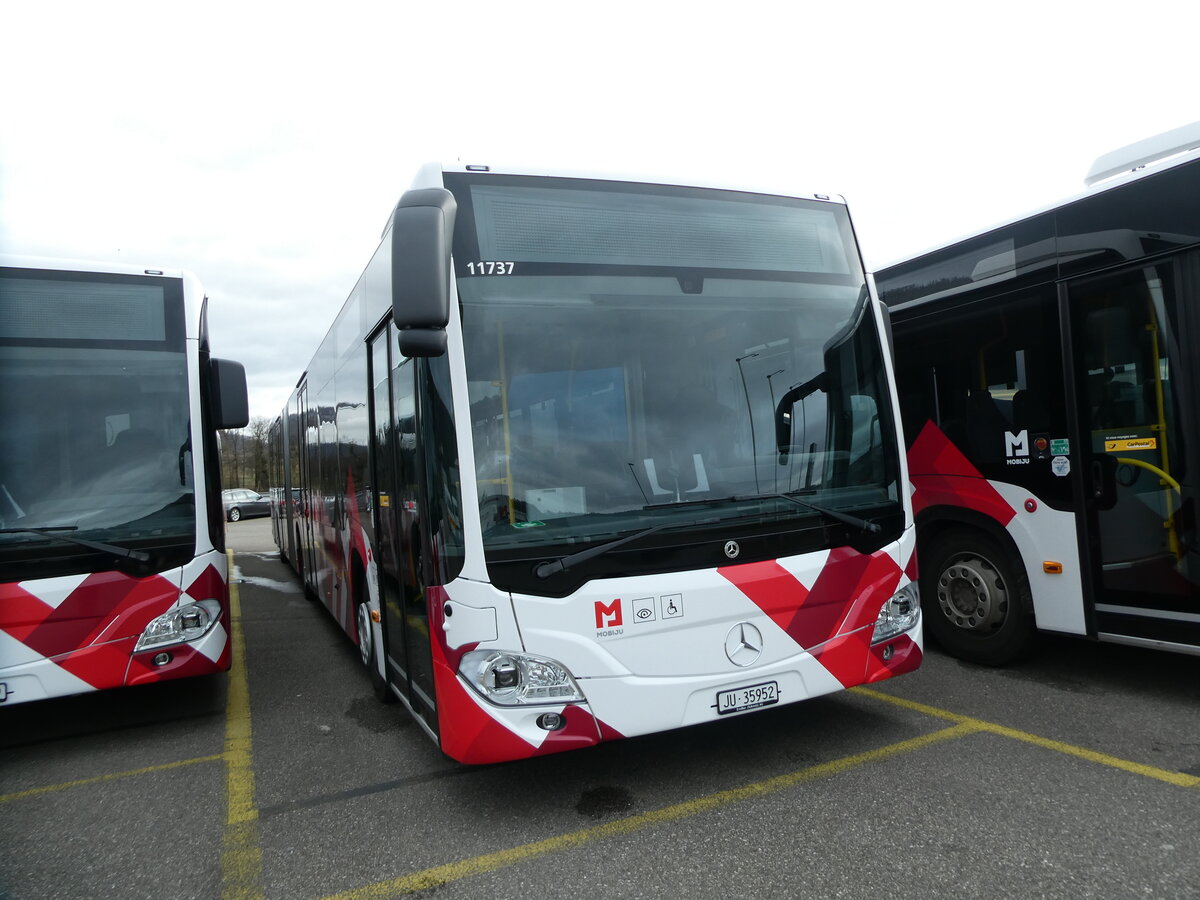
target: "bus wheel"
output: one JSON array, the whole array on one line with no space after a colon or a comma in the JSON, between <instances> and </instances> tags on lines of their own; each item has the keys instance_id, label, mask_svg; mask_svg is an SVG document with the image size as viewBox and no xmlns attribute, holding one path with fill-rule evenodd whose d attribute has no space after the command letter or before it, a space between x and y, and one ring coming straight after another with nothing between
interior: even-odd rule
<instances>
[{"instance_id":1,"label":"bus wheel","mask_svg":"<svg viewBox=\"0 0 1200 900\"><path fill-rule=\"evenodd\" d=\"M373 692L378 700L385 703L394 701L394 695L378 670L378 648L375 639L368 604L360 601L357 605L356 621L358 641L361 660L368 673Z\"/></svg>"},{"instance_id":2,"label":"bus wheel","mask_svg":"<svg viewBox=\"0 0 1200 900\"><path fill-rule=\"evenodd\" d=\"M934 639L950 655L973 662L996 666L1011 663L1032 649L1036 631L1032 616L1028 585L1012 555L991 538L978 532L956 530L938 535L921 554L921 593L927 628Z\"/></svg>"}]
</instances>

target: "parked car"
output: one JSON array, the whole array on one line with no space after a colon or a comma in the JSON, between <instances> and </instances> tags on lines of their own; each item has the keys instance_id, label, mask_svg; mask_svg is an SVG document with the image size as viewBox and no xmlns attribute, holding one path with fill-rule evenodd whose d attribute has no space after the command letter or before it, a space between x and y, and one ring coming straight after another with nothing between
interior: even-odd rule
<instances>
[{"instance_id":1,"label":"parked car","mask_svg":"<svg viewBox=\"0 0 1200 900\"><path fill-rule=\"evenodd\" d=\"M247 489L229 489L222 492L225 513L227 521L236 522L243 518L261 516L269 516L271 512L269 497Z\"/></svg>"}]
</instances>

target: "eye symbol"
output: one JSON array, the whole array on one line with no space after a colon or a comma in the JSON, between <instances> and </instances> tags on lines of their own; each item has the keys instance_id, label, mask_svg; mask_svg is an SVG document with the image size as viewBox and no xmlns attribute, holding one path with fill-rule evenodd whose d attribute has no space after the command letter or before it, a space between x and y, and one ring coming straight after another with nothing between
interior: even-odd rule
<instances>
[{"instance_id":1,"label":"eye symbol","mask_svg":"<svg viewBox=\"0 0 1200 900\"><path fill-rule=\"evenodd\" d=\"M653 614L652 610L648 608L641 608L636 612L636 616L640 619L645 619L650 618Z\"/></svg>"}]
</instances>

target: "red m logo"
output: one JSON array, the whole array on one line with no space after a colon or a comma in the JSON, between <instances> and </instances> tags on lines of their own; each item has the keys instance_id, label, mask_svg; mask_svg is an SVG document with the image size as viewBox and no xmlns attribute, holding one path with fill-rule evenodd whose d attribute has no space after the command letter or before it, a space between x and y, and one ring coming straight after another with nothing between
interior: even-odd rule
<instances>
[{"instance_id":1,"label":"red m logo","mask_svg":"<svg viewBox=\"0 0 1200 900\"><path fill-rule=\"evenodd\" d=\"M597 629L622 625L621 599L617 598L609 605L597 600L594 605L596 626Z\"/></svg>"}]
</instances>

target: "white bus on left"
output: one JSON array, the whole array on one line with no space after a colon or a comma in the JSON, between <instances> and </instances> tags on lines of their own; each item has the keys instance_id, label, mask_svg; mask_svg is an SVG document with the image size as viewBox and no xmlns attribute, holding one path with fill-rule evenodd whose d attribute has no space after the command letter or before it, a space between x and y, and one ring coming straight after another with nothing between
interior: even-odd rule
<instances>
[{"instance_id":1,"label":"white bus on left","mask_svg":"<svg viewBox=\"0 0 1200 900\"><path fill-rule=\"evenodd\" d=\"M0 576L0 706L221 671L230 668L228 581L215 430L244 427L248 418L245 374L241 364L210 357L203 289L191 273L84 262L0 257Z\"/></svg>"}]
</instances>

